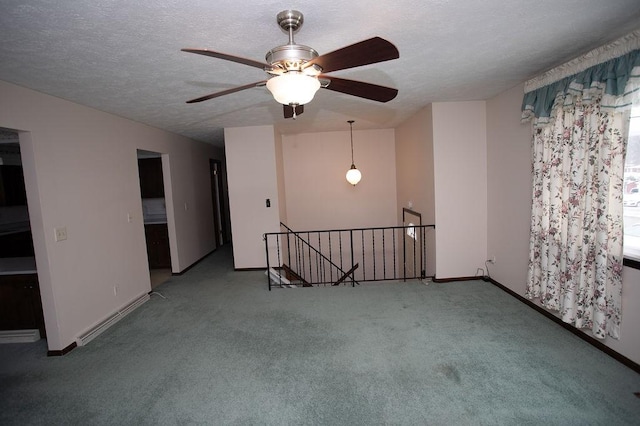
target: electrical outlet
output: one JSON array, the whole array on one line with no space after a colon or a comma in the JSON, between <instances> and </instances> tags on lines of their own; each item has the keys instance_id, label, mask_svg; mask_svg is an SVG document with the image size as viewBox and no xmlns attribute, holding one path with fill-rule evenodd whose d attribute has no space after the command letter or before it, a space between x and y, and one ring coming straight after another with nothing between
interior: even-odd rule
<instances>
[{"instance_id":1,"label":"electrical outlet","mask_svg":"<svg viewBox=\"0 0 640 426\"><path fill-rule=\"evenodd\" d=\"M66 227L62 227L58 228L54 228L55 236L55 241L58 242L63 241L67 239L67 231Z\"/></svg>"},{"instance_id":2,"label":"electrical outlet","mask_svg":"<svg viewBox=\"0 0 640 426\"><path fill-rule=\"evenodd\" d=\"M117 296L118 291L118 287L116 284L113 288L114 294L114 296Z\"/></svg>"},{"instance_id":3,"label":"electrical outlet","mask_svg":"<svg viewBox=\"0 0 640 426\"><path fill-rule=\"evenodd\" d=\"M486 261L489 263L494 264L496 263L496 257L494 256Z\"/></svg>"}]
</instances>

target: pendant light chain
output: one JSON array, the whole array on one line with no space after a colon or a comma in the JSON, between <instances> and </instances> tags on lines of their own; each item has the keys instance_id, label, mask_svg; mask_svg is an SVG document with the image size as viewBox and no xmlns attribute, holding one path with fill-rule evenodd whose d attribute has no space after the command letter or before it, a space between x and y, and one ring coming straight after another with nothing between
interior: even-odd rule
<instances>
[{"instance_id":1,"label":"pendant light chain","mask_svg":"<svg viewBox=\"0 0 640 426\"><path fill-rule=\"evenodd\" d=\"M352 161L352 165L354 165L354 160L353 141L353 131L352 126L354 122L354 120L349 120L348 122L350 125L351 146L351 153Z\"/></svg>"},{"instance_id":2,"label":"pendant light chain","mask_svg":"<svg viewBox=\"0 0 640 426\"><path fill-rule=\"evenodd\" d=\"M346 178L349 183L354 186L360 181L362 176L360 171L356 167L354 162L353 139L353 130L352 126L355 120L349 120L348 122L350 126L351 151L352 162L350 168L346 174Z\"/></svg>"}]
</instances>

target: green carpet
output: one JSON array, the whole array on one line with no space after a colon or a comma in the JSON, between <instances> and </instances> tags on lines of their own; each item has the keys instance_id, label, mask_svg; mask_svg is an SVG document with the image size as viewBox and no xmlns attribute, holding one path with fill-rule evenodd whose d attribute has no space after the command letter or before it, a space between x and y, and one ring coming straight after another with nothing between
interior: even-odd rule
<instances>
[{"instance_id":1,"label":"green carpet","mask_svg":"<svg viewBox=\"0 0 640 426\"><path fill-rule=\"evenodd\" d=\"M156 296L86 346L75 349L63 357L46 357L46 342L0 345L0 424L85 425L188 425L192 424L221 425L625 425L640 424L640 376L489 283L477 281L425 285L419 282L366 284L355 286L268 290L263 272L234 272L228 245L210 256L183 275L172 279L155 289L167 299Z\"/></svg>"}]
</instances>

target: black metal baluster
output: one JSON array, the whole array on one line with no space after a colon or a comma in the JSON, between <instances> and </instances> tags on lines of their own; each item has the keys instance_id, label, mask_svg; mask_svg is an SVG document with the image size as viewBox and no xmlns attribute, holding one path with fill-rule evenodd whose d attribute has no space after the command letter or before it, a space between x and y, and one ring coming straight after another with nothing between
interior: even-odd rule
<instances>
[{"instance_id":1,"label":"black metal baluster","mask_svg":"<svg viewBox=\"0 0 640 426\"><path fill-rule=\"evenodd\" d=\"M278 261L277 264L279 268L278 273L280 286L282 286L282 277L281 275L283 270L282 265L280 253L280 241L281 235L276 233L275 238L276 236L276 241L277 257Z\"/></svg>"},{"instance_id":2,"label":"black metal baluster","mask_svg":"<svg viewBox=\"0 0 640 426\"><path fill-rule=\"evenodd\" d=\"M333 259L332 255L333 251L333 244L331 244L331 231L329 231L329 278L329 282L333 282Z\"/></svg>"},{"instance_id":3,"label":"black metal baluster","mask_svg":"<svg viewBox=\"0 0 640 426\"><path fill-rule=\"evenodd\" d=\"M373 279L375 282L376 278L376 260L375 241L375 229L372 229L372 245L373 265Z\"/></svg>"},{"instance_id":4,"label":"black metal baluster","mask_svg":"<svg viewBox=\"0 0 640 426\"><path fill-rule=\"evenodd\" d=\"M270 266L269 259L268 240L268 235L265 234L264 237L265 245L265 249L267 261L267 270L268 288L270 292L271 290L271 278L269 274Z\"/></svg>"},{"instance_id":5,"label":"black metal baluster","mask_svg":"<svg viewBox=\"0 0 640 426\"><path fill-rule=\"evenodd\" d=\"M366 273L365 254L365 247L364 230L360 230L361 236L361 240L362 258L362 262L363 270L362 268L363 276L363 281L366 281Z\"/></svg>"},{"instance_id":6,"label":"black metal baluster","mask_svg":"<svg viewBox=\"0 0 640 426\"><path fill-rule=\"evenodd\" d=\"M320 277L319 277L321 282L324 282L325 275L324 272L324 260L323 260L321 265L319 265L319 273ZM318 239L318 250L321 255L322 252L322 247L321 236L320 232L317 233ZM319 254L318 257L320 256Z\"/></svg>"},{"instance_id":7,"label":"black metal baluster","mask_svg":"<svg viewBox=\"0 0 640 426\"><path fill-rule=\"evenodd\" d=\"M426 260L426 243L425 239L426 235L426 227L421 227L422 248L421 259L421 272L420 270L421 279L424 279L426 276L426 266L425 268Z\"/></svg>"},{"instance_id":8,"label":"black metal baluster","mask_svg":"<svg viewBox=\"0 0 640 426\"><path fill-rule=\"evenodd\" d=\"M313 283L313 268L311 256L310 238L310 234L311 233L307 232L307 237L305 243L306 241L308 255L309 269L309 273L311 282Z\"/></svg>"},{"instance_id":9,"label":"black metal baluster","mask_svg":"<svg viewBox=\"0 0 640 426\"><path fill-rule=\"evenodd\" d=\"M355 266L354 265L354 259L353 240L353 230L349 230L350 234L351 254L351 267ZM354 278L353 273L352 276L352 287L355 287Z\"/></svg>"},{"instance_id":10,"label":"black metal baluster","mask_svg":"<svg viewBox=\"0 0 640 426\"><path fill-rule=\"evenodd\" d=\"M338 237L340 241L340 269L344 270L344 262L342 258L342 232L340 231L338 231Z\"/></svg>"},{"instance_id":11,"label":"black metal baluster","mask_svg":"<svg viewBox=\"0 0 640 426\"><path fill-rule=\"evenodd\" d=\"M410 278L414 278L417 277L416 272L416 239L415 226L413 232L414 232L413 241L413 276Z\"/></svg>"},{"instance_id":12,"label":"black metal baluster","mask_svg":"<svg viewBox=\"0 0 640 426\"><path fill-rule=\"evenodd\" d=\"M295 234L296 236L296 244L297 266L297 271L299 271L300 277L304 279L303 257L301 252L299 235Z\"/></svg>"},{"instance_id":13,"label":"black metal baluster","mask_svg":"<svg viewBox=\"0 0 640 426\"><path fill-rule=\"evenodd\" d=\"M292 264L291 263L291 257L290 238L290 233L288 233L286 234L287 240L287 267L291 268Z\"/></svg>"},{"instance_id":14,"label":"black metal baluster","mask_svg":"<svg viewBox=\"0 0 640 426\"><path fill-rule=\"evenodd\" d=\"M385 238L385 230L383 230L382 233L382 242L383 262L383 279L386 279L386 257Z\"/></svg>"}]
</instances>

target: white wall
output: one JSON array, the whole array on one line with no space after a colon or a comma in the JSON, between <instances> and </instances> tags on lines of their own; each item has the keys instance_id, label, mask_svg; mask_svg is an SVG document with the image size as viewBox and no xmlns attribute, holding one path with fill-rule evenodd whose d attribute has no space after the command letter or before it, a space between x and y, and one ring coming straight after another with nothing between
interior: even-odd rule
<instances>
[{"instance_id":1,"label":"white wall","mask_svg":"<svg viewBox=\"0 0 640 426\"><path fill-rule=\"evenodd\" d=\"M211 199L208 179L208 159L220 154L213 147L99 111L0 81L0 127L19 130L24 171L49 350L61 350L74 342L77 336L116 311L150 290L150 286L143 225L136 150L143 149L169 154L174 205L168 207L176 212L173 227L173 240L177 271L185 268L214 248ZM55 227L67 227L68 240L54 242ZM181 212L175 206L188 203L194 208ZM127 222L127 214L132 214L133 222Z\"/></svg>"},{"instance_id":2,"label":"white wall","mask_svg":"<svg viewBox=\"0 0 640 426\"><path fill-rule=\"evenodd\" d=\"M286 212L288 226L295 230L318 230L369 227L395 226L397 222L396 202L395 149L394 129L375 130L353 130L354 163L362 173L362 180L354 187L346 181L345 175L351 164L350 132L346 131L282 135L282 151L287 205Z\"/></svg>"},{"instance_id":3,"label":"white wall","mask_svg":"<svg viewBox=\"0 0 640 426\"><path fill-rule=\"evenodd\" d=\"M265 245L263 239L263 233L280 231L279 220L278 180L277 179L274 130L272 126L255 126L257 127L225 128L225 146L234 258L234 266L238 269L266 267ZM270 207L266 208L266 199L270 200Z\"/></svg>"},{"instance_id":4,"label":"white wall","mask_svg":"<svg viewBox=\"0 0 640 426\"><path fill-rule=\"evenodd\" d=\"M436 259L436 277L440 279L475 276L479 267L484 268L487 252L487 174L486 107L483 101L436 103L432 104L435 205L436 239L437 254Z\"/></svg>"},{"instance_id":5,"label":"white wall","mask_svg":"<svg viewBox=\"0 0 640 426\"><path fill-rule=\"evenodd\" d=\"M523 85L519 85L487 101L488 226L487 252L489 256L495 255L497 262L491 268L491 276L498 282L520 295L524 296L527 276L529 231L531 210L531 126L520 124L520 110L523 94ZM619 340L608 338L603 341L604 344L635 362L640 364L640 285L640 271L625 266L623 273L622 314L621 335Z\"/></svg>"}]
</instances>

